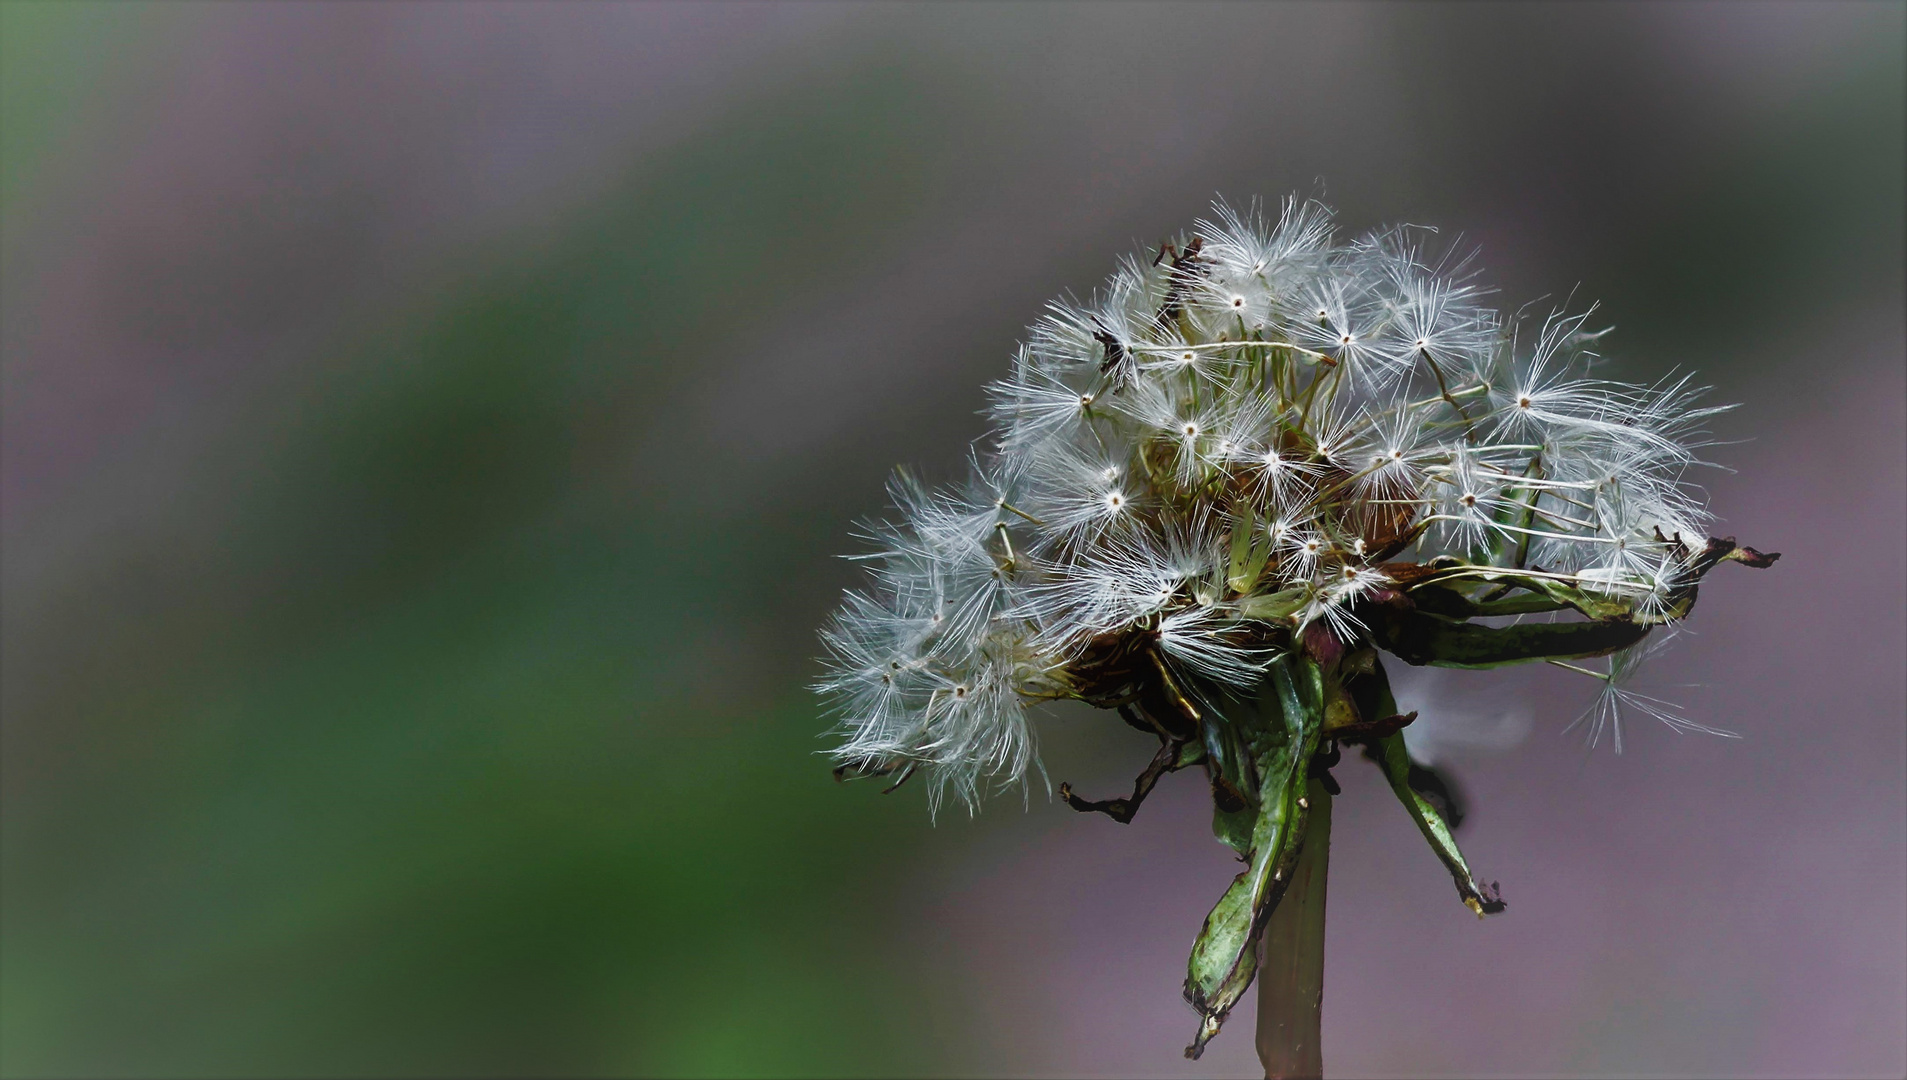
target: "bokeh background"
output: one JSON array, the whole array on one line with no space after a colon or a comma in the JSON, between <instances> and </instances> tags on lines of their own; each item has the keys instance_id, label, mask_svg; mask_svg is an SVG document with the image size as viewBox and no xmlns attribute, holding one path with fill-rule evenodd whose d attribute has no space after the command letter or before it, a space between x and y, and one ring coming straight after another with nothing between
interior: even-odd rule
<instances>
[{"instance_id":1,"label":"bokeh background","mask_svg":"<svg viewBox=\"0 0 1907 1080\"><path fill-rule=\"evenodd\" d=\"M0 1070L9 1076L1000 1074L1218 1076L1253 1072L1249 1017L1237 1020L1199 1064L1180 1059L1194 1020L1177 995L1191 936L1232 872L1195 779L1171 778L1130 829L1073 814L1038 790L930 824L921 793L830 782L812 679L815 627L853 575L851 520L878 511L892 462L951 478L1019 331L1062 289L1089 290L1122 253L1184 227L1212 198L1321 194L1352 228L1420 221L1478 248L1505 307L1600 299L1619 375L1695 368L1731 402L1707 482L1725 532L1786 557L1769 573L1722 567L1656 687L1739 741L1634 726L1620 758L1563 732L1591 691L1561 671L1414 680L1422 750L1459 775L1473 803L1464 846L1513 906L1479 925L1368 767L1346 761L1333 852L1324 1054L1333 1075L1894 1075L1907 1071L1907 702L1904 682L1903 5L991 6L10 3L0 6L0 343L4 348L4 812L0 819ZM1122 786L1151 753L1142 737L1090 710L1058 710L1043 725L1048 770L1091 791Z\"/></svg>"}]
</instances>

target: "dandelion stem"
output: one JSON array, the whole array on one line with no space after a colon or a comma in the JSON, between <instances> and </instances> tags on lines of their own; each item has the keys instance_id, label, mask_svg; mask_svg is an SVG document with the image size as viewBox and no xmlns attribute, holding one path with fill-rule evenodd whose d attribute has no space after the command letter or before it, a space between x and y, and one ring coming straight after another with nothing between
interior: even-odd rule
<instances>
[{"instance_id":1,"label":"dandelion stem","mask_svg":"<svg viewBox=\"0 0 1907 1080\"><path fill-rule=\"evenodd\" d=\"M1256 1044L1268 1080L1322 1077L1320 1034L1324 963L1326 894L1331 818L1331 795L1319 779L1310 779L1307 785L1307 800L1310 804L1302 849L1287 890L1265 924L1257 983L1257 1019Z\"/></svg>"}]
</instances>

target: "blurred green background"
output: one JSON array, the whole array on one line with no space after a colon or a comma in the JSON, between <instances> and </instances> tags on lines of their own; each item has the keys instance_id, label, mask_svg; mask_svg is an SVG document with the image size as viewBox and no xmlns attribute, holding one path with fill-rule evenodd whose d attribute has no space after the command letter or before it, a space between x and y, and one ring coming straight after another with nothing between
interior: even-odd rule
<instances>
[{"instance_id":1,"label":"blurred green background","mask_svg":"<svg viewBox=\"0 0 1907 1080\"><path fill-rule=\"evenodd\" d=\"M1506 307L1570 294L1603 300L1625 375L1692 366L1736 402L1711 486L1728 531L1788 557L1771 575L1716 576L1676 667L1696 713L1748 733L1738 745L1644 732L1624 759L1585 758L1558 730L1584 703L1574 686L1523 678L1536 730L1509 753L1454 752L1479 807L1468 845L1513 900L1507 929L1470 927L1404 823L1373 797L1346 808L1334 870L1326 1061L1347 1074L1896 1074L1907 1068L1902 614L1902 6L1066 6L109 4L0 5L0 346L4 346L0 1070L9 1076L1007 1074L1224 1075L1251 1071L1249 1031L1228 1031L1202 1064L1182 1062L1181 954L1230 872L1186 790L1124 834L1035 796L929 824L921 796L831 783L810 679L815 627L852 576L850 521L880 509L882 476L898 460L950 477L982 425L982 390L1049 295L1092 287L1117 254L1185 226L1211 198L1321 193L1355 226L1422 220L1477 244ZM1144 762L1144 742L1084 711L1053 713L1045 742L1053 776L1111 788Z\"/></svg>"}]
</instances>

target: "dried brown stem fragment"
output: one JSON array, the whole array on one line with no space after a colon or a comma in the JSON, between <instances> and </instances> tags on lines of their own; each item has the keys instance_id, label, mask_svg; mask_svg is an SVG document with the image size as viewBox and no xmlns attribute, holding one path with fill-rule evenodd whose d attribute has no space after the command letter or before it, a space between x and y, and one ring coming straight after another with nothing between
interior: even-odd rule
<instances>
[{"instance_id":1,"label":"dried brown stem fragment","mask_svg":"<svg viewBox=\"0 0 1907 1080\"><path fill-rule=\"evenodd\" d=\"M1068 783L1061 783L1060 795L1069 806L1079 812L1101 812L1122 824L1129 824L1145 799L1163 775L1176 769L1184 743L1167 739L1145 769L1136 778L1132 794L1126 797L1103 800L1086 800L1075 794Z\"/></svg>"}]
</instances>

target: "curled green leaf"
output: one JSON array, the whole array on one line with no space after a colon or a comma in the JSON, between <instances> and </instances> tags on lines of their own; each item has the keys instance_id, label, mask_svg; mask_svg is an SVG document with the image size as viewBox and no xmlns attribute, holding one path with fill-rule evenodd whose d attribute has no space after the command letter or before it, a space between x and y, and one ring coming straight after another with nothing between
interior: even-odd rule
<instances>
[{"instance_id":1,"label":"curled green leaf","mask_svg":"<svg viewBox=\"0 0 1907 1080\"><path fill-rule=\"evenodd\" d=\"M1260 696L1257 709L1234 709L1253 754L1258 778L1258 805L1245 855L1248 866L1235 877L1203 924L1189 959L1184 995L1201 1016L1199 1030L1185 1054L1196 1059L1253 980L1257 968L1256 945L1268 917L1288 885L1302 845L1309 804L1305 796L1309 763L1322 733L1322 674L1315 664L1285 656L1271 667L1270 693ZM1215 831L1235 828L1236 823L1223 817L1215 822Z\"/></svg>"},{"instance_id":2,"label":"curled green leaf","mask_svg":"<svg viewBox=\"0 0 1907 1080\"><path fill-rule=\"evenodd\" d=\"M1618 619L1560 623L1534 623L1503 627L1482 626L1453 620L1410 607L1385 605L1371 627L1377 644L1410 664L1463 668L1489 668L1538 660L1590 658L1616 652L1641 640L1651 629L1650 625Z\"/></svg>"},{"instance_id":3,"label":"curled green leaf","mask_svg":"<svg viewBox=\"0 0 1907 1080\"><path fill-rule=\"evenodd\" d=\"M1480 917L1502 911L1506 906L1494 882L1486 886L1474 876L1456 843L1450 825L1425 796L1410 784L1411 764L1401 731L1384 736L1374 744L1377 759L1394 793L1452 876L1463 903ZM1386 709L1395 710L1395 702L1380 666L1378 694L1380 703Z\"/></svg>"}]
</instances>

